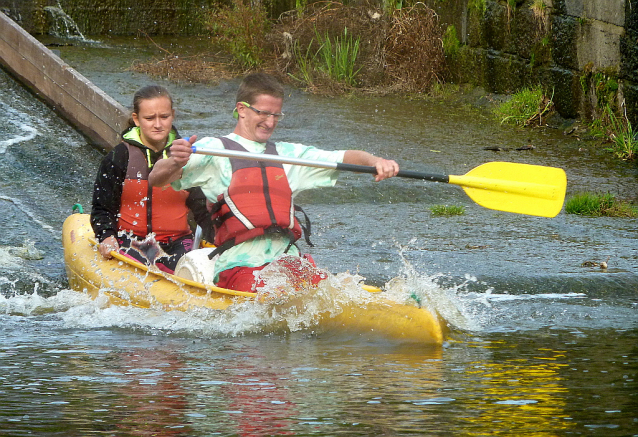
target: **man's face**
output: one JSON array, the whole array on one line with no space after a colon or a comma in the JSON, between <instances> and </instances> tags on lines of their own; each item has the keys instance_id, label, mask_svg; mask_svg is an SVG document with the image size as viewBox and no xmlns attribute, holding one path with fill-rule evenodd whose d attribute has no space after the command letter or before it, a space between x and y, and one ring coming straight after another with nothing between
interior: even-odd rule
<instances>
[{"instance_id":1,"label":"man's face","mask_svg":"<svg viewBox=\"0 0 638 437\"><path fill-rule=\"evenodd\" d=\"M283 99L267 95L258 95L253 104L248 107L241 103L237 103L238 119L238 134L245 138L256 142L263 143L267 142L270 138L278 122L278 117L274 116L266 116L264 113L272 114L280 114L282 111ZM259 111L263 113L259 114L255 110Z\"/></svg>"}]
</instances>

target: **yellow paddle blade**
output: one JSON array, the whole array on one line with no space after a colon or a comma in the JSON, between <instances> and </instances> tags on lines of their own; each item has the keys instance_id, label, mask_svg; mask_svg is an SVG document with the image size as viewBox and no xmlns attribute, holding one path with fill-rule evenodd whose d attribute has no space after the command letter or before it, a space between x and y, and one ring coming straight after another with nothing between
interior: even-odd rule
<instances>
[{"instance_id":1,"label":"yellow paddle blade","mask_svg":"<svg viewBox=\"0 0 638 437\"><path fill-rule=\"evenodd\" d=\"M490 162L479 166L462 176L449 176L449 183L462 186L468 196L479 205L492 209L515 213L546 217L554 217L561 211L564 201L567 179L563 169L551 167L503 162Z\"/></svg>"}]
</instances>

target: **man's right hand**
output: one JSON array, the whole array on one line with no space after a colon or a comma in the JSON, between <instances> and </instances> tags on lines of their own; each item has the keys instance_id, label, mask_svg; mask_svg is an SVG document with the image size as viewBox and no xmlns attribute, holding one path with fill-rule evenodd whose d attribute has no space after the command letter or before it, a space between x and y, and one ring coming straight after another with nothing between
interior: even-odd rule
<instances>
[{"instance_id":1,"label":"man's right hand","mask_svg":"<svg viewBox=\"0 0 638 437\"><path fill-rule=\"evenodd\" d=\"M151 186L161 187L171 183L181 177L182 169L187 163L192 153L192 144L197 140L197 136L193 136L188 139L177 139L171 144L169 155L167 159L161 159L156 162L149 175L148 181Z\"/></svg>"},{"instance_id":2,"label":"man's right hand","mask_svg":"<svg viewBox=\"0 0 638 437\"><path fill-rule=\"evenodd\" d=\"M170 148L170 153L169 157L175 161L173 162L181 168L187 163L192 153L192 145L197 141L197 137L198 136L194 135L187 139L178 139L174 140Z\"/></svg>"}]
</instances>

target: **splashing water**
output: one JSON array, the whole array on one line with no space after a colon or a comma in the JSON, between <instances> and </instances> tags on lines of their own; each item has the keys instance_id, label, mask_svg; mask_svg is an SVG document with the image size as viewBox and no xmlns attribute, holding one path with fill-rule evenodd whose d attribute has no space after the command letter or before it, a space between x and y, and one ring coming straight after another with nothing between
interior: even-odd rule
<instances>
[{"instance_id":1,"label":"splashing water","mask_svg":"<svg viewBox=\"0 0 638 437\"><path fill-rule=\"evenodd\" d=\"M43 9L49 13L53 20L53 24L49 30L52 35L63 38L76 39L83 41L88 41L86 39L75 22L61 7L58 2L58 6L45 6Z\"/></svg>"},{"instance_id":2,"label":"splashing water","mask_svg":"<svg viewBox=\"0 0 638 437\"><path fill-rule=\"evenodd\" d=\"M154 265L157 259L168 256L166 252L161 248L159 244L155 239L155 233L149 233L144 240L140 241L132 237L131 237L131 248L138 252L138 253L152 265Z\"/></svg>"}]
</instances>

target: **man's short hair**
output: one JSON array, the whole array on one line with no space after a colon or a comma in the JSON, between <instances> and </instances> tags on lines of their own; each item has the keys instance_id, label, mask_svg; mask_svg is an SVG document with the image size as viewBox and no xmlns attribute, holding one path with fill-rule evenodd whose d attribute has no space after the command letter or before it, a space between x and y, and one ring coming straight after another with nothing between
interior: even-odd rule
<instances>
[{"instance_id":1,"label":"man's short hair","mask_svg":"<svg viewBox=\"0 0 638 437\"><path fill-rule=\"evenodd\" d=\"M236 102L245 102L251 105L255 103L257 96L262 95L268 95L277 98L284 99L284 91L283 86L278 79L271 75L266 73L252 73L243 79L239 87L236 98Z\"/></svg>"}]
</instances>

